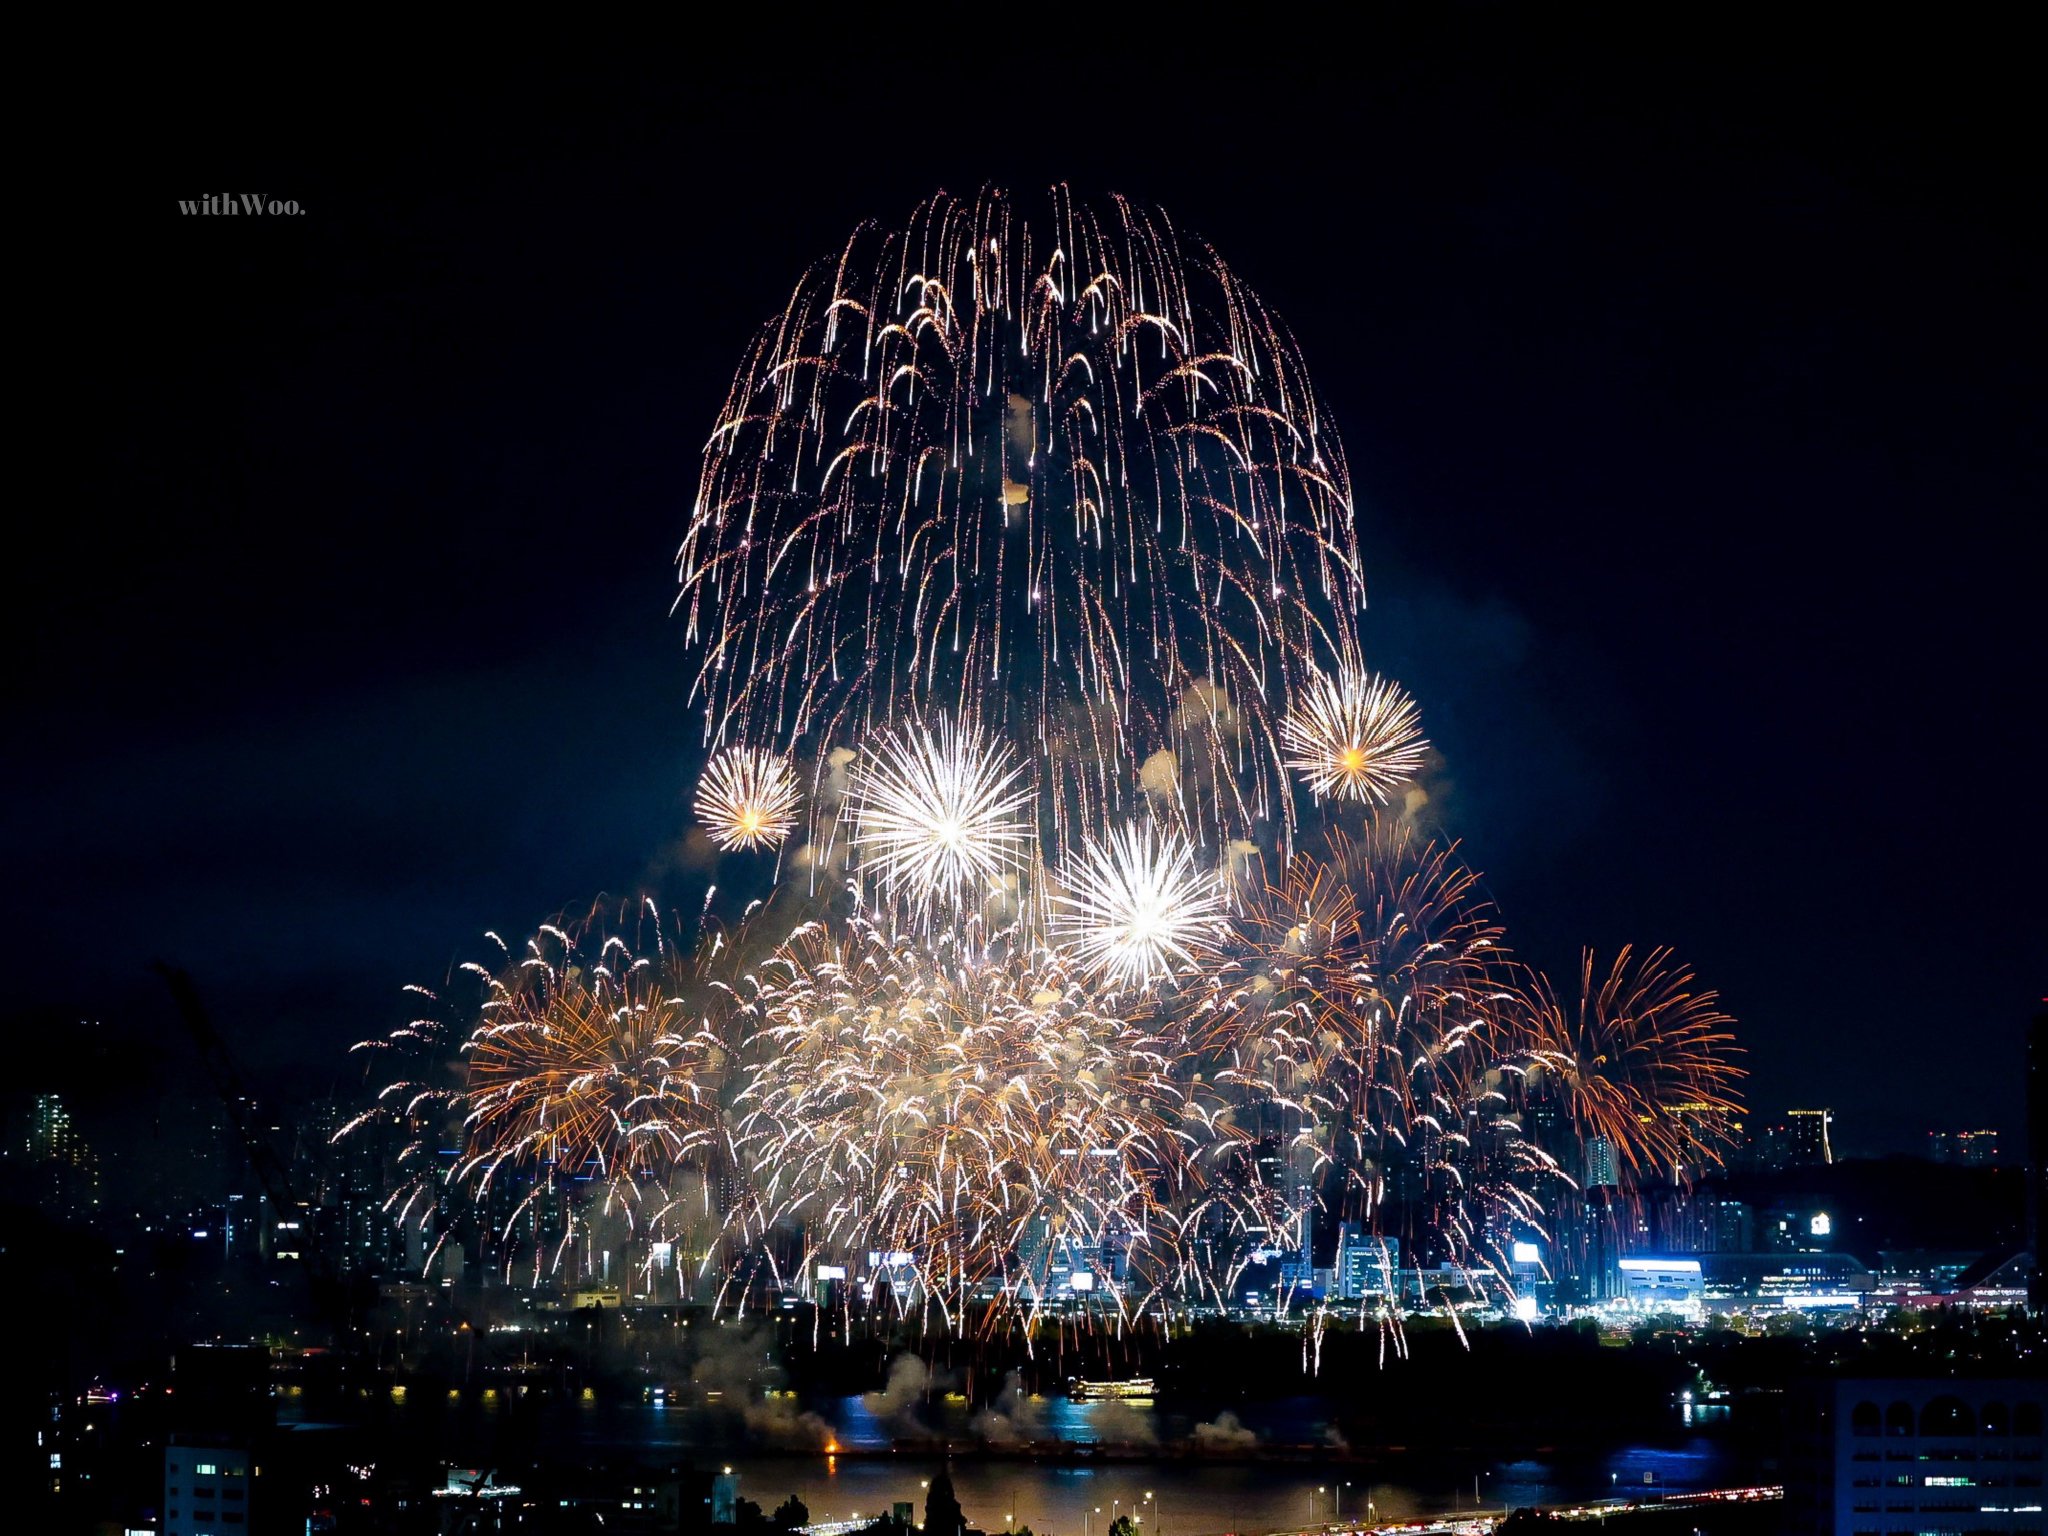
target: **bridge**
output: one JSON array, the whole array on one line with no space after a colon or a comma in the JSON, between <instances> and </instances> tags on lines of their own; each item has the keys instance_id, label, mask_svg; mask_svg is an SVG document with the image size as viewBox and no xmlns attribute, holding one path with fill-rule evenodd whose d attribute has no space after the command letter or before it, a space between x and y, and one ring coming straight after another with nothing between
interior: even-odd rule
<instances>
[{"instance_id":1,"label":"bridge","mask_svg":"<svg viewBox=\"0 0 2048 1536\"><path fill-rule=\"evenodd\" d=\"M1646 1498L1614 1498L1563 1505L1539 1506L1536 1513L1566 1521L1603 1521L1632 1513L1781 1501L1785 1495L1782 1485L1758 1485L1693 1492L1663 1494ZM1445 1514L1421 1520L1386 1523L1341 1522L1259 1533L1219 1532L1208 1536L1490 1536L1505 1522L1510 1510ZM802 1536L852 1536L875 1525L878 1517L822 1522L802 1527Z\"/></svg>"},{"instance_id":2,"label":"bridge","mask_svg":"<svg viewBox=\"0 0 2048 1536\"><path fill-rule=\"evenodd\" d=\"M1567 1521L1601 1521L1630 1513L1781 1501L1785 1495L1782 1485L1758 1485L1693 1492L1664 1494L1643 1498L1611 1498L1572 1504L1535 1507L1538 1514ZM1489 1536L1506 1520L1509 1510L1445 1514L1422 1520L1387 1523L1346 1522L1267 1533L1262 1536ZM1223 1536L1249 1536L1249 1533L1223 1533Z\"/></svg>"}]
</instances>

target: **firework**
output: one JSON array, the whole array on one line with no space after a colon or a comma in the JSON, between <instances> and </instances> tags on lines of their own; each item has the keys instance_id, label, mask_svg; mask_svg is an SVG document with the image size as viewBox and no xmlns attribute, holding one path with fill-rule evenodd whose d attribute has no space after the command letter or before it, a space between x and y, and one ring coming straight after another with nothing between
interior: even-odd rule
<instances>
[{"instance_id":1,"label":"firework","mask_svg":"<svg viewBox=\"0 0 2048 1536\"><path fill-rule=\"evenodd\" d=\"M1454 847L1437 844L1391 816L1375 814L1356 838L1336 833L1292 858L1280 883L1253 897L1240 926L1247 943L1232 964L1215 973L1210 1044L1229 1050L1249 1092L1294 1106L1300 1117L1327 1129L1358 1165L1443 1123L1442 1091L1461 1096L1504 1047L1509 995L1501 924Z\"/></svg>"},{"instance_id":2,"label":"firework","mask_svg":"<svg viewBox=\"0 0 2048 1536\"><path fill-rule=\"evenodd\" d=\"M1346 665L1333 677L1319 673L1307 681L1282 723L1281 738L1289 767L1301 774L1317 797L1383 802L1391 789L1417 772L1428 744L1421 734L1417 709L1412 699L1394 683Z\"/></svg>"},{"instance_id":3,"label":"firework","mask_svg":"<svg viewBox=\"0 0 2048 1536\"><path fill-rule=\"evenodd\" d=\"M759 1229L800 1223L823 1251L904 1253L925 1296L956 1312L969 1298L1042 1298L1056 1261L1096 1269L1112 1246L1170 1256L1178 1229L1167 1213L1171 1192L1193 1180L1192 1151L1201 1122L1173 1040L1125 1017L1084 981L1066 956L1009 932L986 938L972 920L934 940L896 934L858 917L841 930L807 924L743 986L757 1067L736 1099L735 1147L756 1173L751 1221Z\"/></svg>"},{"instance_id":4,"label":"firework","mask_svg":"<svg viewBox=\"0 0 2048 1536\"><path fill-rule=\"evenodd\" d=\"M1662 947L1639 959L1625 946L1603 974L1592 951L1583 954L1576 1003L1566 1004L1542 975L1530 975L1523 997L1530 1037L1528 1061L1539 1088L1559 1092L1579 1138L1603 1138L1624 1182L1667 1177L1704 1164L1718 1164L1740 1108L1739 1081L1746 1073L1733 1059L1739 1052L1715 992L1696 989L1692 973Z\"/></svg>"},{"instance_id":5,"label":"firework","mask_svg":"<svg viewBox=\"0 0 2048 1536\"><path fill-rule=\"evenodd\" d=\"M538 1276L549 1238L555 1263L599 1216L617 1220L627 1234L651 1235L670 1215L672 1182L685 1168L706 1164L721 1143L722 1123L717 1087L726 1051L678 993L679 968L661 940L651 902L643 912L656 944L642 955L596 911L580 923L543 925L517 957L497 941L499 964L464 963L456 975L479 994L472 1009L420 987L414 993L442 1007L447 1017L415 1020L382 1045L424 1048L428 1062L453 1055L460 1077L454 1088L406 1078L384 1090L381 1109L343 1129L354 1133L379 1120L397 1126L409 1140L399 1160L412 1174L392 1198L400 1219L443 1224L438 1241L458 1229L473 1231L484 1251L531 1250ZM452 1139L460 1150L444 1169L435 1153Z\"/></svg>"},{"instance_id":6,"label":"firework","mask_svg":"<svg viewBox=\"0 0 2048 1536\"><path fill-rule=\"evenodd\" d=\"M1056 897L1054 931L1092 974L1118 987L1141 987L1181 965L1193 965L1197 951L1214 946L1220 926L1220 889L1216 878L1198 871L1192 846L1183 834L1156 831L1149 823L1135 823L1112 831L1106 841L1086 841L1065 870L1066 891Z\"/></svg>"},{"instance_id":7,"label":"firework","mask_svg":"<svg viewBox=\"0 0 2048 1536\"><path fill-rule=\"evenodd\" d=\"M1218 1200L1248 1232L1272 1229L1288 1210L1303 1212L1302 1191L1316 1191L1318 1207L1355 1227L1364 1241L1396 1240L1420 1262L1453 1264L1470 1291L1498 1295L1509 1286L1508 1244L1541 1232L1545 1201L1561 1183L1549 1155L1523 1135L1507 1071L1514 1016L1498 921L1454 848L1432 842L1395 817L1375 813L1357 836L1332 834L1292 857L1277 884L1247 894L1232 953L1198 988L1189 1030L1215 1084L1239 1107L1240 1123L1269 1151L1223 1184ZM1235 1295L1232 1275L1218 1291Z\"/></svg>"},{"instance_id":8,"label":"firework","mask_svg":"<svg viewBox=\"0 0 2048 1536\"><path fill-rule=\"evenodd\" d=\"M1077 835L1137 814L1137 767L1164 750L1182 765L1187 816L1204 841L1225 842L1266 817L1293 824L1273 712L1320 666L1355 656L1364 589L1345 459L1291 335L1208 245L1184 237L1162 213L1119 200L1094 209L1058 189L1035 215L999 192L928 200L903 230L858 229L835 259L813 266L746 356L709 440L692 515L679 549L677 611L699 659L691 696L712 744L872 739L920 704L962 709L1004 741L1043 745L1026 764L1054 861Z\"/></svg>"},{"instance_id":9,"label":"firework","mask_svg":"<svg viewBox=\"0 0 2048 1536\"><path fill-rule=\"evenodd\" d=\"M1024 815L1033 798L1022 767L980 731L942 717L933 728L911 722L883 734L868 757L856 760L850 783L854 825L852 840L864 871L872 875L886 897L904 896L919 910L958 906L968 893L989 891L1024 864L1034 834Z\"/></svg>"},{"instance_id":10,"label":"firework","mask_svg":"<svg viewBox=\"0 0 2048 1536\"><path fill-rule=\"evenodd\" d=\"M696 814L720 849L735 850L780 846L795 825L801 798L793 773L784 759L749 747L727 749L714 757L703 774L696 797Z\"/></svg>"},{"instance_id":11,"label":"firework","mask_svg":"<svg viewBox=\"0 0 2048 1536\"><path fill-rule=\"evenodd\" d=\"M636 955L622 937L595 926L578 935L550 924L528 942L525 955L508 973L490 980L478 1024L464 1045L470 1068L461 1102L472 1151L456 1171L458 1181L473 1174L485 1182L509 1164L595 1179L633 1204L641 1181L700 1152L715 1139L717 1100L703 1081L721 1048L677 996L661 955Z\"/></svg>"},{"instance_id":12,"label":"firework","mask_svg":"<svg viewBox=\"0 0 2048 1536\"><path fill-rule=\"evenodd\" d=\"M1309 1244L1324 1215L1417 1266L1451 1266L1443 1300L1511 1294L1510 1244L1548 1237L1558 1216L1592 1209L1568 1177L1588 1141L1606 1140L1627 1186L1711 1162L1738 1101L1726 1017L1664 951L1584 970L1574 1007L1506 959L1500 922L1459 855L1383 809L1426 751L1415 701L1362 664L1363 583L1345 462L1290 335L1212 250L1135 204L1084 207L1060 189L1029 219L1002 193L930 200L901 231L864 228L804 279L746 356L710 438L677 569L708 763L694 811L720 849L781 848L806 813L792 761L816 761L809 845L788 861L814 881L843 869L852 900L817 889L773 897L748 933L714 931L685 963L642 913L544 926L378 1045L399 1071L346 1134L385 1125L403 1141L395 1214L493 1257L529 1248L554 1273L669 1235L739 1302L793 1295L814 1264L862 1275L876 1309L937 1309L949 1331L1057 1309L1126 1326L1154 1309L1240 1304L1248 1270ZM1296 822L1308 798L1363 825L1350 836Z\"/></svg>"}]
</instances>

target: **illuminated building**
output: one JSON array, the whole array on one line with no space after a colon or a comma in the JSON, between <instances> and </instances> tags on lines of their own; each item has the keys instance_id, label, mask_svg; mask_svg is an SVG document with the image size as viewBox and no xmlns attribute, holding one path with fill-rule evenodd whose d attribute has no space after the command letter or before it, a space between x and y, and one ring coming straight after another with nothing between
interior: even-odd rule
<instances>
[{"instance_id":1,"label":"illuminated building","mask_svg":"<svg viewBox=\"0 0 2048 1536\"><path fill-rule=\"evenodd\" d=\"M1870 1536L1933 1532L2007 1533L2043 1532L2043 1391L2039 1380L1850 1379L1815 1382L1794 1397L1786 1510L1792 1530Z\"/></svg>"},{"instance_id":2,"label":"illuminated building","mask_svg":"<svg viewBox=\"0 0 2048 1536\"><path fill-rule=\"evenodd\" d=\"M1583 1185L1586 1189L1615 1188L1618 1184L1612 1146L1606 1137L1595 1136L1587 1139L1584 1150L1585 1164Z\"/></svg>"},{"instance_id":3,"label":"illuminated building","mask_svg":"<svg viewBox=\"0 0 2048 1536\"><path fill-rule=\"evenodd\" d=\"M31 1106L25 1143L17 1143L26 1169L26 1186L37 1206L55 1220L72 1224L90 1221L99 1206L99 1167L96 1153L79 1132L58 1095L36 1095Z\"/></svg>"},{"instance_id":4,"label":"illuminated building","mask_svg":"<svg viewBox=\"0 0 2048 1536\"><path fill-rule=\"evenodd\" d=\"M1710 1254L1701 1256L1704 1304L1709 1311L1735 1311L1753 1308L1803 1311L1852 1309L1861 1305L1877 1283L1858 1258L1848 1253L1792 1253Z\"/></svg>"},{"instance_id":5,"label":"illuminated building","mask_svg":"<svg viewBox=\"0 0 2048 1536\"><path fill-rule=\"evenodd\" d=\"M1830 1108L1814 1109L1792 1109L1787 1112L1791 1158L1794 1166L1824 1166L1834 1163L1831 1130L1833 1117Z\"/></svg>"},{"instance_id":6,"label":"illuminated building","mask_svg":"<svg viewBox=\"0 0 2048 1536\"><path fill-rule=\"evenodd\" d=\"M247 1447L184 1444L175 1439L165 1450L163 1536L219 1536L222 1531L252 1529L260 1513L256 1499L259 1469Z\"/></svg>"},{"instance_id":7,"label":"illuminated building","mask_svg":"<svg viewBox=\"0 0 2048 1536\"><path fill-rule=\"evenodd\" d=\"M1755 1223L1750 1205L1742 1200L1721 1196L1709 1200L1708 1224L1710 1235L1708 1252L1742 1252L1750 1250L1755 1245Z\"/></svg>"},{"instance_id":8,"label":"illuminated building","mask_svg":"<svg viewBox=\"0 0 2048 1536\"><path fill-rule=\"evenodd\" d=\"M2027 1103L2029 1150L2028 1234L2030 1249L2039 1260L2048 1241L2048 1008L2036 1014L2030 1028L2027 1064ZM2030 1296L2031 1306L2038 1312L2048 1310L2048 1263L2037 1263Z\"/></svg>"},{"instance_id":9,"label":"illuminated building","mask_svg":"<svg viewBox=\"0 0 2048 1536\"><path fill-rule=\"evenodd\" d=\"M1994 1129L1953 1131L1929 1131L1928 1136L1928 1156L1933 1162L1971 1166L1992 1166L1999 1162L1999 1133Z\"/></svg>"},{"instance_id":10,"label":"illuminated building","mask_svg":"<svg viewBox=\"0 0 2048 1536\"><path fill-rule=\"evenodd\" d=\"M1705 1286L1702 1263L1699 1258L1632 1256L1619 1259L1620 1299L1636 1310L1648 1312L1671 1311L1695 1313L1700 1309Z\"/></svg>"},{"instance_id":11,"label":"illuminated building","mask_svg":"<svg viewBox=\"0 0 2048 1536\"><path fill-rule=\"evenodd\" d=\"M1383 1296L1392 1292L1392 1274L1400 1268L1400 1240L1396 1237L1375 1237L1364 1233L1357 1223L1343 1222L1339 1227L1334 1269L1335 1294L1339 1300L1358 1301L1371 1296Z\"/></svg>"}]
</instances>

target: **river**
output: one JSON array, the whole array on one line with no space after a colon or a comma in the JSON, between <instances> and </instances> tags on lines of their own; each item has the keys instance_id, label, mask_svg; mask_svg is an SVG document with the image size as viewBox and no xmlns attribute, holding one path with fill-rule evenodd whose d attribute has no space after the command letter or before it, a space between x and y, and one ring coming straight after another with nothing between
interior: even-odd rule
<instances>
[{"instance_id":1,"label":"river","mask_svg":"<svg viewBox=\"0 0 2048 1536\"><path fill-rule=\"evenodd\" d=\"M1688 1424L1629 1443L1504 1459L1476 1453L1424 1453L1344 1445L1319 1397L1280 1398L1204 1416L1138 1404L1007 1394L985 1412L939 1395L878 1393L799 1404L794 1397L682 1403L582 1399L522 1402L515 1388L393 1396L370 1411L366 1425L437 1450L452 1462L516 1468L522 1460L574 1455L594 1462L731 1466L742 1494L770 1510L793 1492L817 1522L881 1513L900 1500L923 1512L924 1482L947 1463L970 1525L993 1531L1026 1524L1039 1536L1101 1536L1116 1515L1138 1513L1145 1536L1196 1536L1297 1527L1370 1513L1385 1521L1448 1512L1721 1487L1773 1478L1711 1425Z\"/></svg>"}]
</instances>

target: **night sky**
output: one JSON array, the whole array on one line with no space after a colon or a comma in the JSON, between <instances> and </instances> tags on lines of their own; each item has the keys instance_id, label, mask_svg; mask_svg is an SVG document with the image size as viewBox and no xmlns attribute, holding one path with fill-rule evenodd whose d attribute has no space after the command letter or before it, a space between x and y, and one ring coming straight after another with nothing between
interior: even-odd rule
<instances>
[{"instance_id":1,"label":"night sky","mask_svg":"<svg viewBox=\"0 0 2048 1536\"><path fill-rule=\"evenodd\" d=\"M1568 971L1580 944L1674 944L1741 1019L1756 1108L1832 1103L1850 1152L1910 1147L1931 1127L1994 1124L2019 1139L2022 1027L2048 986L2044 819L2042 321L2038 99L2011 40L1480 37L1501 18L1474 12L1465 38L1381 35L1357 59L1246 78L1250 49L1171 59L1092 40L1089 64L995 52L960 59L670 58L658 68L417 78L330 94L298 83L124 92L86 199L37 227L65 340L44 406L86 437L15 494L9 714L0 849L11 887L11 1026L33 1077L74 1080L80 1018L131 1094L174 1079L191 1054L147 962L168 957L195 973L251 1080L266 1092L324 1091L346 1071L343 1046L404 1016L399 988L605 890L670 889L694 771L681 627L666 616L702 443L747 336L861 217L900 222L924 193L995 181L1029 197L1054 180L1158 203L1206 237L1292 325L1347 443L1372 591L1369 657L1416 692L1444 761L1438 808L1504 909L1518 953ZM177 198L256 189L306 206L301 219L181 218Z\"/></svg>"}]
</instances>

